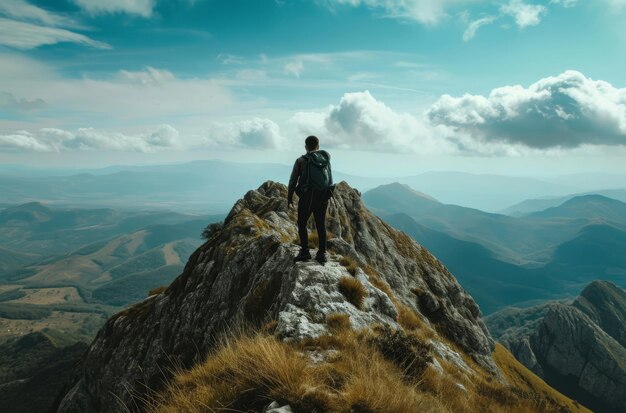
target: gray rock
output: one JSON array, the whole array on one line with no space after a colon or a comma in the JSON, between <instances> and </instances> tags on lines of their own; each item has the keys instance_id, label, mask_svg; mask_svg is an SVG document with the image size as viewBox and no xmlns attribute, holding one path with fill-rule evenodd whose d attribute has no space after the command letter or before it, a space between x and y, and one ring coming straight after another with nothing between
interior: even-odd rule
<instances>
[{"instance_id":1,"label":"gray rock","mask_svg":"<svg viewBox=\"0 0 626 413\"><path fill-rule=\"evenodd\" d=\"M215 345L219 336L237 329L244 325L260 326L272 320L276 322L276 335L286 340L298 340L327 333L326 318L331 313L347 314L353 328L367 328L375 322L398 328L396 302L405 305L483 367L499 374L491 356L495 344L481 319L478 307L443 265L422 247L403 233L396 231L365 208L358 192L343 182L338 185L329 208L328 230L332 233L330 260L324 267L312 262L294 264L292 259L298 248L293 242L296 238L295 211L286 206L286 186L272 182L266 182L236 202L226 219L224 227L192 255L183 272L165 291L111 317L100 331L88 350L73 387L64 397L59 408L59 412L118 412L123 404L130 411L142 410L137 401L148 389L159 390L166 384L173 366L188 368L203 360ZM362 308L356 308L339 292L338 283L342 277L354 277L338 262L347 256L361 267L353 273L368 293ZM423 315L413 290L418 289L431 295L438 308ZM461 356L441 341L435 346L438 352L456 363L466 365Z\"/></svg>"},{"instance_id":2,"label":"gray rock","mask_svg":"<svg viewBox=\"0 0 626 413\"><path fill-rule=\"evenodd\" d=\"M581 311L571 306L557 305L552 307L544 319L537 333L530 336L532 349L544 371L548 370L552 372L552 382L558 389L560 381L571 381L582 391L578 393L588 394L590 406L599 411L626 411L626 349L601 329Z\"/></svg>"}]
</instances>

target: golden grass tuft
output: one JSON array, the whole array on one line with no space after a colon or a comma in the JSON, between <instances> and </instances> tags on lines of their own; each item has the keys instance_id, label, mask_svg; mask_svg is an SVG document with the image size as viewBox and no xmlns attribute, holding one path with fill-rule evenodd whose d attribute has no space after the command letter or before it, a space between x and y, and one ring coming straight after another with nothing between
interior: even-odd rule
<instances>
[{"instance_id":1,"label":"golden grass tuft","mask_svg":"<svg viewBox=\"0 0 626 413\"><path fill-rule=\"evenodd\" d=\"M359 280L351 277L345 276L340 279L338 283L338 288L342 295L343 294L346 299L358 309L362 309L367 292L365 288Z\"/></svg>"},{"instance_id":2,"label":"golden grass tuft","mask_svg":"<svg viewBox=\"0 0 626 413\"><path fill-rule=\"evenodd\" d=\"M420 329L425 328L425 324L419 317L411 308L404 304L398 303L396 306L398 311L397 322L406 330L416 330Z\"/></svg>"},{"instance_id":3,"label":"golden grass tuft","mask_svg":"<svg viewBox=\"0 0 626 413\"><path fill-rule=\"evenodd\" d=\"M340 265L344 266L349 273L354 276L355 275L358 268L359 267L357 263L352 257L348 256L343 256L339 261Z\"/></svg>"},{"instance_id":4,"label":"golden grass tuft","mask_svg":"<svg viewBox=\"0 0 626 413\"><path fill-rule=\"evenodd\" d=\"M383 328L359 331L344 329L346 316L334 314L327 319L335 319L342 328L332 334L303 342L288 343L262 333L221 342L221 346L202 363L187 371L180 371L170 382L167 388L155 396L147 409L149 413L260 411L273 400L290 405L294 411L309 412L358 413L393 413L416 412L471 413L479 411L498 413L513 412L526 413L589 412L549 387L522 366L500 345L493 355L509 383L503 384L491 378L485 371L477 370L469 375L451 364L440 360L444 374L427 364L417 376L405 373L407 360L403 355L413 352L403 350L399 358L396 350L383 347L384 350L394 350L394 354L383 354L380 344L391 338L401 339L402 331L390 332ZM336 354L321 362L314 363L305 355L309 348L337 349Z\"/></svg>"},{"instance_id":5,"label":"golden grass tuft","mask_svg":"<svg viewBox=\"0 0 626 413\"><path fill-rule=\"evenodd\" d=\"M164 292L168 287L166 286L158 286L160 287L156 287L150 290L149 289L148 296L150 296L160 294Z\"/></svg>"},{"instance_id":6,"label":"golden grass tuft","mask_svg":"<svg viewBox=\"0 0 626 413\"><path fill-rule=\"evenodd\" d=\"M349 315L341 313L331 313L326 316L326 323L330 330L335 332L350 329L351 325L350 323L350 319Z\"/></svg>"}]
</instances>

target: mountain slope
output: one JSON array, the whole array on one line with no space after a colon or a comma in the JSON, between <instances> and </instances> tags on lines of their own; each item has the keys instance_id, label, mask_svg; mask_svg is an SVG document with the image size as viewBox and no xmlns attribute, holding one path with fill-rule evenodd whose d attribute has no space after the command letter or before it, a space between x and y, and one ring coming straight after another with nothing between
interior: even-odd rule
<instances>
[{"instance_id":1,"label":"mountain slope","mask_svg":"<svg viewBox=\"0 0 626 413\"><path fill-rule=\"evenodd\" d=\"M586 195L575 197L556 207L553 207L528 215L529 218L541 218L545 219L554 218L585 219L599 219L620 224L626 224L626 203L600 195Z\"/></svg>"},{"instance_id":2,"label":"mountain slope","mask_svg":"<svg viewBox=\"0 0 626 413\"><path fill-rule=\"evenodd\" d=\"M468 291L480 305L482 310L487 314L505 306L526 301L542 299L552 299L556 296L555 291L559 291L561 287L557 280L547 277L539 271L528 269L497 259L491 251L479 244L457 239L419 224L410 217L404 214L382 215L384 219L397 229L405 232L432 252L455 274L459 281Z\"/></svg>"},{"instance_id":3,"label":"mountain slope","mask_svg":"<svg viewBox=\"0 0 626 413\"><path fill-rule=\"evenodd\" d=\"M535 255L550 247L573 237L586 222L582 221L574 225L570 222L544 219L521 219L499 214L489 213L467 207L437 203L429 203L427 208L423 208L424 198L407 187L402 185L386 186L385 191L372 190L363 194L364 203L375 211L389 214L401 212L410 216L420 224L458 239L479 244L494 252L498 259L515 263L533 261ZM402 199L402 207L397 207L396 201Z\"/></svg>"},{"instance_id":4,"label":"mountain slope","mask_svg":"<svg viewBox=\"0 0 626 413\"><path fill-rule=\"evenodd\" d=\"M87 347L86 343L77 343L70 345L64 345L55 338L60 333L46 332L29 333L19 338L0 344L0 404L3 408L3 412L12 413L46 412L53 405L65 382L70 379L72 371L79 362Z\"/></svg>"},{"instance_id":5,"label":"mountain slope","mask_svg":"<svg viewBox=\"0 0 626 413\"><path fill-rule=\"evenodd\" d=\"M626 202L626 189L610 189L608 190L599 190L587 193L573 194L561 197L557 197L553 196L535 199L528 199L499 211L500 213L518 217L542 211L552 207L557 207L569 200L578 196L591 195L599 195L617 200L622 202Z\"/></svg>"},{"instance_id":6,"label":"mountain slope","mask_svg":"<svg viewBox=\"0 0 626 413\"><path fill-rule=\"evenodd\" d=\"M626 386L626 350L624 346L626 326L626 292L610 282L594 281L585 288L572 304L554 303L514 312L513 317L506 317L507 310L487 317L486 321L491 330L512 352L519 361L545 379L548 384L599 412L626 411L626 395L623 391Z\"/></svg>"},{"instance_id":7,"label":"mountain slope","mask_svg":"<svg viewBox=\"0 0 626 413\"><path fill-rule=\"evenodd\" d=\"M375 359L377 368L388 367L388 372L368 373L383 375L399 386L395 390L413 391L400 384L402 375L394 366L401 366L417 380L428 369L433 391L441 388L438 383L460 383L484 395L473 402L475 406L501 403L493 394L505 394L508 402L535 406L527 396L504 389L507 379L492 356L494 344L481 320L478 306L443 265L406 235L393 229L366 209L357 192L344 183L339 184L330 208L328 227L334 236L329 242L331 260L323 267L314 262L294 263L293 256L297 253L295 211L286 206L286 186L268 182L236 202L223 227L192 255L183 273L164 291L112 317L93 342L75 381L60 405L59 412L116 412L121 401L132 410L140 410L142 397L147 388L158 391L167 386L172 365L186 369L203 362L210 353L218 370L201 379L201 370L185 379L186 395L202 393L202 387L218 377L221 398L240 387L228 380L241 373L249 378L236 400L220 405L241 410L258 409L259 401L271 396L298 405L320 399L311 392L322 392L329 407L338 403L359 410L359 402L347 400L348 383L339 377L335 385L298 386L310 373L305 361L310 355L329 370L341 368L331 360L344 360L344 368L353 363L366 367ZM254 330L273 331L271 335L254 336L223 347L219 337L243 324ZM577 411L577 407L562 397L550 399L543 393L536 396L551 410ZM281 366L297 373L283 394L266 393L284 378L275 370ZM263 380L262 367L271 369L268 381L256 387L256 380ZM405 348L395 355L388 351L403 343ZM368 352L384 339L376 353ZM424 396L433 401L433 395L424 389ZM193 409L210 402L199 400ZM340 358L330 359L329 354L336 354ZM301 344L303 353L295 351ZM227 359L234 363L231 371ZM373 411L384 411L380 405Z\"/></svg>"}]
</instances>

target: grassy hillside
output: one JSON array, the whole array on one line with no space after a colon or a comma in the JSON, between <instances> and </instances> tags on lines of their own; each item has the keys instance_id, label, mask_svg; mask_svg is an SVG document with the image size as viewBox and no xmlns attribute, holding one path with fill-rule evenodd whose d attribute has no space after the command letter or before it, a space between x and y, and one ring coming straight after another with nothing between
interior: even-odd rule
<instances>
[{"instance_id":1,"label":"grassy hillside","mask_svg":"<svg viewBox=\"0 0 626 413\"><path fill-rule=\"evenodd\" d=\"M465 372L448 362L439 359L440 371L427 363L432 360L427 339L417 333L380 329L372 332L347 330L344 323L334 320L335 328L333 335L298 343L285 343L270 335L261 333L226 341L204 361L188 371L180 371L165 391L155 397L149 412L260 411L274 399L281 405L288 404L296 411L405 413L410 412L452 412L456 413L484 411L495 412L588 412L588 410L552 389L517 362L503 347L498 346L494 354L495 361L504 374L505 383L501 383L479 368L476 372ZM313 362L307 354L313 351L321 352L321 361Z\"/></svg>"}]
</instances>

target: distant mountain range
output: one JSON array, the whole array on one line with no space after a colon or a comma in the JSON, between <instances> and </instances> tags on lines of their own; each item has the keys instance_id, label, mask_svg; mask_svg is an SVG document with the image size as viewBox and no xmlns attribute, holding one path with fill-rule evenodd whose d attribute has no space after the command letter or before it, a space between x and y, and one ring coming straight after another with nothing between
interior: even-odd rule
<instances>
[{"instance_id":1,"label":"distant mountain range","mask_svg":"<svg viewBox=\"0 0 626 413\"><path fill-rule=\"evenodd\" d=\"M626 292L611 282L595 281L586 286L576 299L568 303L550 303L525 309L508 308L486 317L486 322L492 334L508 348L518 360L553 387L598 412L626 412L626 306Z\"/></svg>"},{"instance_id":2,"label":"distant mountain range","mask_svg":"<svg viewBox=\"0 0 626 413\"><path fill-rule=\"evenodd\" d=\"M589 282L597 278L606 278L626 287L626 204L603 196L590 195L573 198L556 207L524 217L512 217L499 214L492 214L469 208L444 204L405 185L396 183L381 186L363 194L364 203L392 225L404 231L430 250L447 265L479 303L484 312L489 313L508 305L572 296Z\"/></svg>"},{"instance_id":3,"label":"distant mountain range","mask_svg":"<svg viewBox=\"0 0 626 413\"><path fill-rule=\"evenodd\" d=\"M500 211L500 213L513 216L523 216L547 209L552 207L556 207L573 198L588 195L600 195L621 201L626 203L626 189L612 189L608 190L599 190L587 193L571 194L561 197L548 197L536 199L528 199L504 209Z\"/></svg>"},{"instance_id":4,"label":"distant mountain range","mask_svg":"<svg viewBox=\"0 0 626 413\"><path fill-rule=\"evenodd\" d=\"M36 201L63 206L98 208L135 209L139 208L169 210L199 213L226 213L234 201L251 187L256 187L266 179L286 183L291 171L291 165L260 163L239 163L216 160L206 160L179 164L136 166L115 166L99 169L37 169L14 165L0 165L0 191L3 195L1 202L6 206ZM448 204L462 205L487 211L499 211L526 200L548 196L565 196L569 194L613 188L621 181L615 176L577 176L575 180L564 177L555 180L455 172L428 172L411 176L384 178L363 177L342 173L339 164L334 166L334 177L337 182L345 180L363 192L384 184L395 182L407 184Z\"/></svg>"}]
</instances>

